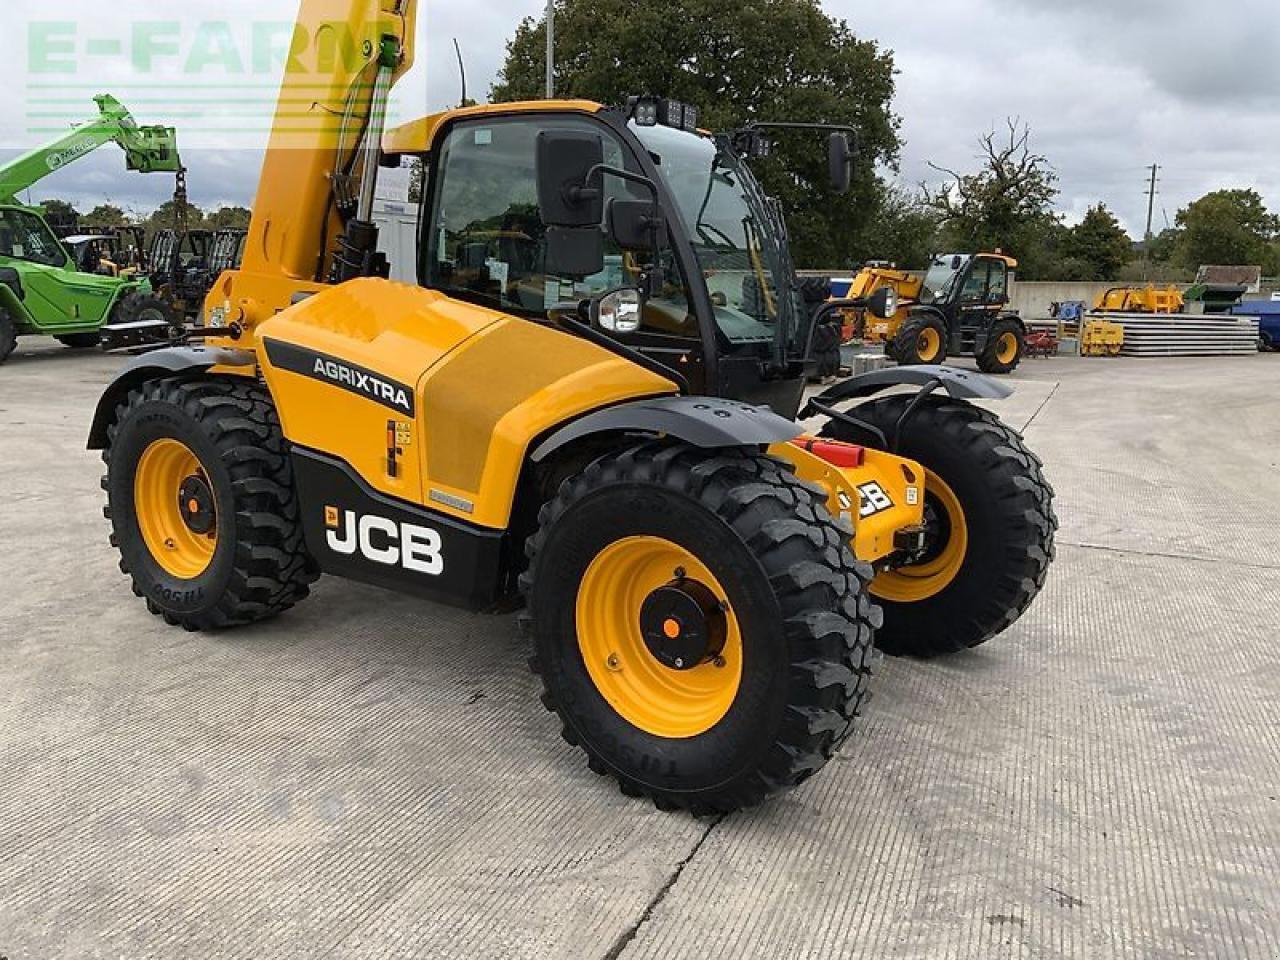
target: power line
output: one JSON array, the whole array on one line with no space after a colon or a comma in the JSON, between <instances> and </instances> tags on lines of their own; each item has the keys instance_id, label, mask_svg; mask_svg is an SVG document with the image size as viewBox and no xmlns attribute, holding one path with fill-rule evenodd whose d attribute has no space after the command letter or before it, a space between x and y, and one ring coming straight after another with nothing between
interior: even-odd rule
<instances>
[{"instance_id":1,"label":"power line","mask_svg":"<svg viewBox=\"0 0 1280 960\"><path fill-rule=\"evenodd\" d=\"M1150 181L1146 195L1148 199L1148 206L1144 244L1144 280L1149 279L1150 266L1152 261L1153 225L1156 198L1158 194L1159 174L1161 167L1157 164L1152 164L1150 168Z\"/></svg>"}]
</instances>

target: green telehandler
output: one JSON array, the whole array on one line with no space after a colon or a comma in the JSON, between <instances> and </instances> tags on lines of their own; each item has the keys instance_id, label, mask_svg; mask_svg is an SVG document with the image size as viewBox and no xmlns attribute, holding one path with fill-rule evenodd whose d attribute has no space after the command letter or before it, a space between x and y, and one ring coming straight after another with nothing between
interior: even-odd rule
<instances>
[{"instance_id":1,"label":"green telehandler","mask_svg":"<svg viewBox=\"0 0 1280 960\"><path fill-rule=\"evenodd\" d=\"M32 334L52 336L73 349L97 346L114 330L126 338L138 338L144 330L163 338L174 324L171 310L154 292L146 279L124 279L80 271L74 258L56 236L40 210L19 202L18 194L112 141L125 150L127 169L144 173L164 172L179 173L182 169L174 128L138 125L124 105L109 95L95 96L99 117L73 127L67 134L0 167L0 363L14 351L17 336Z\"/></svg>"}]
</instances>

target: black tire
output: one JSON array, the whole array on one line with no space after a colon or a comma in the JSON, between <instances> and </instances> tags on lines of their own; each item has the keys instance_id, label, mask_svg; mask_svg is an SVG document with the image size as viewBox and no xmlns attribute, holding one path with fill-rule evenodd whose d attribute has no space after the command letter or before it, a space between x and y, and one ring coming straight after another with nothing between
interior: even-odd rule
<instances>
[{"instance_id":1,"label":"black tire","mask_svg":"<svg viewBox=\"0 0 1280 960\"><path fill-rule=\"evenodd\" d=\"M916 603L891 602L871 593L884 609L884 624L876 639L881 649L890 654L929 657L955 653L984 644L1012 626L1028 608L1044 586L1054 555L1058 524L1054 509L1054 492L1044 475L1042 463L1026 446L1021 436L991 413L966 403L935 397L927 400L903 430L900 453L938 475L954 492L964 511L969 542L962 566L952 583L936 595ZM911 396L894 396L855 408L855 415L891 435ZM823 433L837 439L866 443L868 439L851 426L832 421Z\"/></svg>"},{"instance_id":2,"label":"black tire","mask_svg":"<svg viewBox=\"0 0 1280 960\"><path fill-rule=\"evenodd\" d=\"M120 299L113 311L111 320L112 324L147 321L162 322L176 327L179 321L171 304L153 293L148 293L141 290L134 290Z\"/></svg>"},{"instance_id":3,"label":"black tire","mask_svg":"<svg viewBox=\"0 0 1280 960\"><path fill-rule=\"evenodd\" d=\"M829 322L818 325L814 331L812 348L813 370L812 376L820 380L839 376L843 363L842 347L843 333L841 325L837 322Z\"/></svg>"},{"instance_id":4,"label":"black tire","mask_svg":"<svg viewBox=\"0 0 1280 960\"><path fill-rule=\"evenodd\" d=\"M981 371L988 374L1001 375L1013 372L1020 364L1026 353L1026 341L1025 332L1021 324L1016 320L1005 318L996 320L989 332L985 346L977 358L977 365ZM1011 342L1016 343L1016 350L1011 358L1001 356L1001 344L1007 338L1012 338Z\"/></svg>"},{"instance_id":5,"label":"black tire","mask_svg":"<svg viewBox=\"0 0 1280 960\"><path fill-rule=\"evenodd\" d=\"M851 531L841 528L825 509L825 493L800 481L785 463L755 453L701 451L681 445L649 443L603 458L564 484L539 515L540 528L526 546L531 566L521 582L529 608L524 623L535 647L531 665L545 685L544 705L560 717L565 740L584 749L592 771L616 779L624 795L649 797L660 809L683 809L699 815L733 812L800 784L824 766L850 734L870 676L873 636L880 617L865 592L873 571L855 561L847 546ZM662 739L629 722L607 702L589 675L579 643L575 607L584 571L610 545L633 536L663 537L696 554L718 577L742 628L743 679L729 712L705 733L685 739Z\"/></svg>"},{"instance_id":6,"label":"black tire","mask_svg":"<svg viewBox=\"0 0 1280 960\"><path fill-rule=\"evenodd\" d=\"M14 351L17 345L16 330L13 320L5 310L0 309L0 363L4 363Z\"/></svg>"},{"instance_id":7,"label":"black tire","mask_svg":"<svg viewBox=\"0 0 1280 960\"><path fill-rule=\"evenodd\" d=\"M67 334L54 337L61 343L69 348L79 350L95 348L101 346L101 334L91 333Z\"/></svg>"},{"instance_id":8,"label":"black tire","mask_svg":"<svg viewBox=\"0 0 1280 960\"><path fill-rule=\"evenodd\" d=\"M287 441L283 438L275 408L268 394L254 383L227 380L154 380L139 386L117 410L103 457L107 470L102 482L109 502L105 512L113 527L111 541L121 554L121 571L132 578L134 592L145 599L150 612L188 630L214 630L271 619L305 598L320 572L305 548ZM205 469L219 517L234 517L234 523L218 523L218 544L208 569L196 579L182 580L163 569L150 552L139 527L134 496L134 473L145 449L159 439L176 439L191 450Z\"/></svg>"},{"instance_id":9,"label":"black tire","mask_svg":"<svg viewBox=\"0 0 1280 960\"><path fill-rule=\"evenodd\" d=\"M1270 335L1265 331L1260 331L1260 341L1259 346L1260 352L1274 352L1278 349L1276 344Z\"/></svg>"},{"instance_id":10,"label":"black tire","mask_svg":"<svg viewBox=\"0 0 1280 960\"><path fill-rule=\"evenodd\" d=\"M900 365L909 366L942 364L947 359L948 343L947 327L941 317L931 312L911 314L902 325L893 341L891 355ZM924 340L936 339L937 347L931 355L924 348Z\"/></svg>"}]
</instances>

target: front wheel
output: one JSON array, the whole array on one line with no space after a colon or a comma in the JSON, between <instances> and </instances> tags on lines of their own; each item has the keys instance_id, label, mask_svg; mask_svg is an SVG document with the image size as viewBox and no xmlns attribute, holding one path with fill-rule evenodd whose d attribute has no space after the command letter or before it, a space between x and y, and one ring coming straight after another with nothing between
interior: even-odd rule
<instances>
[{"instance_id":1,"label":"front wheel","mask_svg":"<svg viewBox=\"0 0 1280 960\"><path fill-rule=\"evenodd\" d=\"M122 571L131 576L135 593L146 600L149 610L172 625L194 630L217 629L269 619L308 596L308 585L318 578L318 569L305 548L288 450L270 397L252 382L159 380L146 383L130 394L110 431L103 485L108 497L106 516L113 523L112 544L120 550Z\"/></svg>"},{"instance_id":2,"label":"front wheel","mask_svg":"<svg viewBox=\"0 0 1280 960\"><path fill-rule=\"evenodd\" d=\"M1008 319L995 321L990 331L984 349L978 354L977 365L983 373L998 375L1012 373L1020 364L1026 352L1025 334L1021 325L1016 321Z\"/></svg>"},{"instance_id":3,"label":"front wheel","mask_svg":"<svg viewBox=\"0 0 1280 960\"><path fill-rule=\"evenodd\" d=\"M529 542L530 569L522 581L534 648L533 665L545 686L544 703L560 717L565 739L585 750L592 771L615 778L626 795L647 796L661 809L685 809L700 815L735 811L801 783L824 766L849 735L865 690L877 613L865 592L872 571L854 560L844 532L826 511L823 492L808 488L781 462L750 452L713 452L652 442L602 459L568 482L542 511L539 530Z\"/></svg>"},{"instance_id":4,"label":"front wheel","mask_svg":"<svg viewBox=\"0 0 1280 960\"><path fill-rule=\"evenodd\" d=\"M884 607L884 624L878 636L878 645L890 654L932 657L979 646L999 635L1020 618L1042 589L1055 553L1056 520L1053 490L1045 478L1040 460L1026 447L1020 435L991 413L966 403L933 396L924 402L902 430L899 453L926 468L926 501L927 551L910 565L879 574L872 585L871 594ZM856 408L853 415L892 436L911 396L893 396ZM868 440L851 425L833 421L823 432L836 439L864 443Z\"/></svg>"},{"instance_id":5,"label":"front wheel","mask_svg":"<svg viewBox=\"0 0 1280 960\"><path fill-rule=\"evenodd\" d=\"M903 323L893 342L892 355L900 365L907 366L942 364L948 357L948 334L946 325L942 318L932 313L921 313L910 317Z\"/></svg>"}]
</instances>

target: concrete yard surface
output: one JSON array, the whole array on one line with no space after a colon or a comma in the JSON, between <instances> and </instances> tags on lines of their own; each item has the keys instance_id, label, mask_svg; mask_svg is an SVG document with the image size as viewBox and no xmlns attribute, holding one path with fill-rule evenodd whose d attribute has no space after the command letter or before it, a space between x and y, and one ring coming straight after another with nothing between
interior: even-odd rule
<instances>
[{"instance_id":1,"label":"concrete yard surface","mask_svg":"<svg viewBox=\"0 0 1280 960\"><path fill-rule=\"evenodd\" d=\"M121 359L26 340L0 372L0 677L0 956L12 960L67 958L667 958L1260 958L1280 956L1280 358L1027 361L1015 377L1020 393L999 408L1046 461L1062 523L1058 560L1043 598L1006 636L978 651L936 663L883 659L863 724L835 762L802 789L761 809L711 822L660 813L592 774L543 708L512 618L481 618L327 578L294 612L266 626L211 636L166 629L131 593L107 542L97 457L83 449L94 402Z\"/></svg>"}]
</instances>

